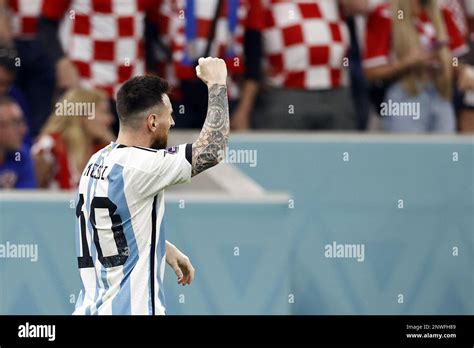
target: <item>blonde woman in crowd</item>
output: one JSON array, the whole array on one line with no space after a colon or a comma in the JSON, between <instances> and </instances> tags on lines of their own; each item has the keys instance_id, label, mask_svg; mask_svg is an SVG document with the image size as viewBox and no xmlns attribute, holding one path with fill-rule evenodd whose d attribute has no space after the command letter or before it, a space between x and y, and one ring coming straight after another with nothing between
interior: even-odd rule
<instances>
[{"instance_id":1,"label":"blonde woman in crowd","mask_svg":"<svg viewBox=\"0 0 474 348\"><path fill-rule=\"evenodd\" d=\"M106 94L100 90L77 88L68 91L55 105L54 111L43 128L36 142L32 148L32 153L35 161L36 173L39 187L47 188L70 189L76 187L85 165L92 154L115 138L110 128L114 118L110 112L108 98Z\"/></svg>"},{"instance_id":2,"label":"blonde woman in crowd","mask_svg":"<svg viewBox=\"0 0 474 348\"><path fill-rule=\"evenodd\" d=\"M366 48L364 60L364 69L368 80L390 82L381 111L384 127L388 132L404 132L417 133L428 132L453 133L456 129L454 108L452 103L453 85L457 79L458 87L462 90L473 88L474 80L472 67L459 64L456 58L468 52L468 48L463 35L454 21L452 12L448 8L439 5L438 0L393 0L375 8L369 16L367 23Z\"/></svg>"}]
</instances>

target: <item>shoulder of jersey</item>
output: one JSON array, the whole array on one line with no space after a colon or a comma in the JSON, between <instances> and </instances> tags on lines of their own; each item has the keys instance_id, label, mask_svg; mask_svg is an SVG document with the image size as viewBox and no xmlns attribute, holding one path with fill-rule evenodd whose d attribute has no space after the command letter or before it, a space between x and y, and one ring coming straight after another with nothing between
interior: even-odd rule
<instances>
[{"instance_id":1,"label":"shoulder of jersey","mask_svg":"<svg viewBox=\"0 0 474 348\"><path fill-rule=\"evenodd\" d=\"M143 171L147 172L155 170L157 163L156 161L164 157L166 152L163 150L157 150L149 148L134 146L130 146L118 145L115 149L111 154L111 158L110 159L116 163L125 167L134 168Z\"/></svg>"}]
</instances>

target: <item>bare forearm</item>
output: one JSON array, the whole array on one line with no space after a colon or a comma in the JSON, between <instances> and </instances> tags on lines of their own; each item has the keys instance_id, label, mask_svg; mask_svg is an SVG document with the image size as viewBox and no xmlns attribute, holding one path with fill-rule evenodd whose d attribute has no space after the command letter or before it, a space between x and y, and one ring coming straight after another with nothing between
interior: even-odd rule
<instances>
[{"instance_id":1,"label":"bare forearm","mask_svg":"<svg viewBox=\"0 0 474 348\"><path fill-rule=\"evenodd\" d=\"M345 15L351 16L359 14L364 14L368 12L369 10L369 1L367 0L339 0L342 5Z\"/></svg>"},{"instance_id":2,"label":"bare forearm","mask_svg":"<svg viewBox=\"0 0 474 348\"><path fill-rule=\"evenodd\" d=\"M259 84L257 81L253 80L246 80L243 84L240 98L239 107L241 107L248 112L249 112L253 109L257 95L258 95L259 88Z\"/></svg>"},{"instance_id":3,"label":"bare forearm","mask_svg":"<svg viewBox=\"0 0 474 348\"><path fill-rule=\"evenodd\" d=\"M385 80L394 78L405 72L409 67L409 65L402 61L394 61L394 62L384 65L372 68L365 68L364 73L366 77L369 81L380 80Z\"/></svg>"},{"instance_id":4,"label":"bare forearm","mask_svg":"<svg viewBox=\"0 0 474 348\"><path fill-rule=\"evenodd\" d=\"M197 140L193 145L192 152L192 177L211 167L219 163L223 156L228 141L229 133L229 114L227 93L227 89L226 85L214 84L209 87L209 95L207 116L200 134Z\"/></svg>"}]
</instances>

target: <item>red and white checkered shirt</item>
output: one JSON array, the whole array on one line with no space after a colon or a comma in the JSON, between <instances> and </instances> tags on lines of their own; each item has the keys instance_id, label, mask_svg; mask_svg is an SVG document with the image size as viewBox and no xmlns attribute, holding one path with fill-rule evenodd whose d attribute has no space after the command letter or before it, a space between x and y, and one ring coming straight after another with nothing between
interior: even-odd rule
<instances>
[{"instance_id":1,"label":"red and white checkered shirt","mask_svg":"<svg viewBox=\"0 0 474 348\"><path fill-rule=\"evenodd\" d=\"M392 60L395 55L392 49L392 19L390 5L384 4L377 7L369 16L367 21L366 40L364 57L363 62L364 67L374 67L387 64ZM469 51L463 36L453 18L452 12L447 8L443 7L442 11L449 39L449 46L454 57L459 56ZM416 27L420 36L420 42L423 47L428 50L436 44L436 35L435 28L426 14L422 12L414 21Z\"/></svg>"},{"instance_id":2,"label":"red and white checkered shirt","mask_svg":"<svg viewBox=\"0 0 474 348\"><path fill-rule=\"evenodd\" d=\"M43 0L8 0L8 5L12 12L12 27L13 33L16 37L29 38L34 37L37 33L37 24L41 11Z\"/></svg>"},{"instance_id":3,"label":"red and white checkered shirt","mask_svg":"<svg viewBox=\"0 0 474 348\"><path fill-rule=\"evenodd\" d=\"M168 71L167 78L173 82L177 83L176 79L181 80L196 79L195 66L194 62L205 53L209 35L218 0L194 1L194 14L188 13L186 6L186 0L164 0L160 9L160 17L158 23L161 40L172 50L172 72ZM259 0L239 0L236 13L237 18L235 31L231 33L228 22L229 14L229 2L224 0L216 24L215 35L208 55L215 57L219 57L225 60L229 74L228 88L230 98L237 97L238 93L234 78L244 71L245 63L243 57L244 32L247 28L261 30L263 26L261 21L262 11ZM186 35L186 15L195 17L195 37L190 43ZM186 52L192 64L188 63L184 60Z\"/></svg>"},{"instance_id":4,"label":"red and white checkered shirt","mask_svg":"<svg viewBox=\"0 0 474 348\"><path fill-rule=\"evenodd\" d=\"M331 0L316 0L309 2L303 2L275 0L265 0L265 27L263 34L265 55L267 59L267 78L270 86L314 90L322 90L340 87L348 84L347 72L344 63L350 40L348 30L343 18L337 1Z\"/></svg>"},{"instance_id":5,"label":"red and white checkered shirt","mask_svg":"<svg viewBox=\"0 0 474 348\"><path fill-rule=\"evenodd\" d=\"M78 69L82 85L103 89L108 93L110 97L114 97L122 83L134 76L143 74L145 69L144 56L144 18L147 13L156 18L156 12L159 5L157 0L57 0L53 1L45 1L42 12L45 17L58 20L62 19L66 11L72 23L68 45L65 49L67 55L75 64Z\"/></svg>"}]
</instances>

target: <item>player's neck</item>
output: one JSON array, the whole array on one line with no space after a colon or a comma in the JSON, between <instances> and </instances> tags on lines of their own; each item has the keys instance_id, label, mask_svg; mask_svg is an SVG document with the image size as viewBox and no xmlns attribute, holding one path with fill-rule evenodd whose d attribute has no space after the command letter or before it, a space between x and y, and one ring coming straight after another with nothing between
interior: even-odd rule
<instances>
[{"instance_id":1,"label":"player's neck","mask_svg":"<svg viewBox=\"0 0 474 348\"><path fill-rule=\"evenodd\" d=\"M127 146L133 146L150 147L150 142L147 137L141 136L140 134L134 133L125 132L121 131L118 135L116 142L116 143L121 144Z\"/></svg>"}]
</instances>

